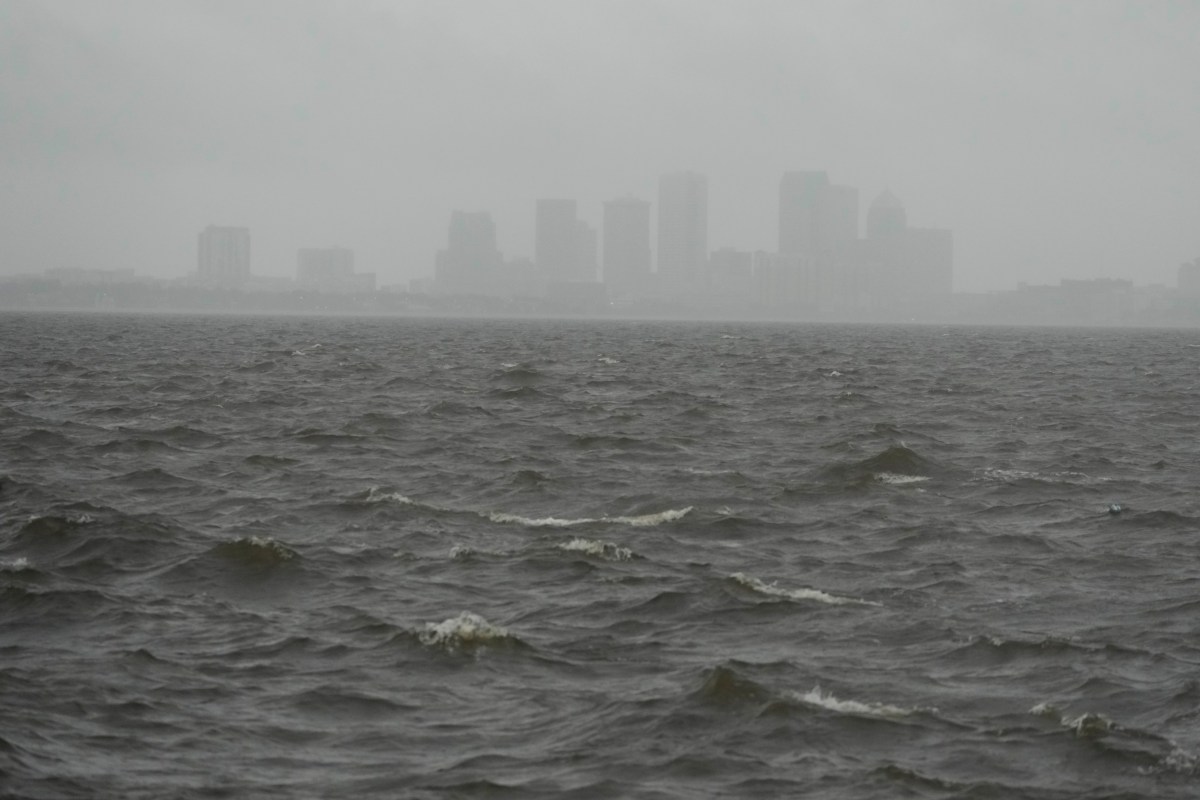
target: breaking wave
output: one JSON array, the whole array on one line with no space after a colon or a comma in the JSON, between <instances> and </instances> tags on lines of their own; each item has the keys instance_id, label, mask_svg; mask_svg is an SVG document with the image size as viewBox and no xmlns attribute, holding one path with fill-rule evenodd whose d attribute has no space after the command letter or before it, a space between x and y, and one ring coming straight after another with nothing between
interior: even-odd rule
<instances>
[{"instance_id":1,"label":"breaking wave","mask_svg":"<svg viewBox=\"0 0 1200 800\"><path fill-rule=\"evenodd\" d=\"M856 598L833 595L819 590L807 588L793 589L786 589L778 586L773 582L769 584L757 578L738 571L729 577L742 586L763 595L794 600L809 600L834 605L854 604L880 607L879 603Z\"/></svg>"},{"instance_id":2,"label":"breaking wave","mask_svg":"<svg viewBox=\"0 0 1200 800\"><path fill-rule=\"evenodd\" d=\"M568 542L558 544L557 547L562 550L572 552L580 552L595 557L617 561L627 561L633 558L633 552L628 548L620 547L613 543L576 537Z\"/></svg>"},{"instance_id":3,"label":"breaking wave","mask_svg":"<svg viewBox=\"0 0 1200 800\"><path fill-rule=\"evenodd\" d=\"M884 718L892 718L905 717L922 711L922 709L901 707L888 704L839 699L831 693L822 691L819 685L803 694L792 692L794 699L809 705L844 714Z\"/></svg>"},{"instance_id":4,"label":"breaking wave","mask_svg":"<svg viewBox=\"0 0 1200 800\"><path fill-rule=\"evenodd\" d=\"M418 639L423 645L441 647L451 650L469 648L507 640L514 640L506 628L494 625L481 616L465 610L455 617L449 618L439 623L426 623L423 630L418 633Z\"/></svg>"},{"instance_id":5,"label":"breaking wave","mask_svg":"<svg viewBox=\"0 0 1200 800\"><path fill-rule=\"evenodd\" d=\"M683 518L694 509L690 506L682 509L671 509L657 513L634 516L627 516L588 518L562 518L554 517L532 518L501 512L491 512L486 515L492 522L517 524L529 527L552 527L561 528L592 524L624 525L634 527L651 527Z\"/></svg>"}]
</instances>

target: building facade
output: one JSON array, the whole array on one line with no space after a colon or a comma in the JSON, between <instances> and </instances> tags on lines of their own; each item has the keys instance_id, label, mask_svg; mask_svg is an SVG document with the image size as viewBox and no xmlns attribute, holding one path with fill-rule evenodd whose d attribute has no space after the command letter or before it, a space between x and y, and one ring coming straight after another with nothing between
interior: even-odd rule
<instances>
[{"instance_id":1,"label":"building facade","mask_svg":"<svg viewBox=\"0 0 1200 800\"><path fill-rule=\"evenodd\" d=\"M489 212L468 212L457 210L451 214L447 238L447 247L436 254L434 288L439 294L494 294L500 290L502 257L497 245L495 224Z\"/></svg>"},{"instance_id":2,"label":"building facade","mask_svg":"<svg viewBox=\"0 0 1200 800\"><path fill-rule=\"evenodd\" d=\"M661 289L670 294L686 294L702 289L708 258L708 184L705 176L692 172L677 172L661 175L659 185L657 239L657 276Z\"/></svg>"},{"instance_id":3,"label":"building facade","mask_svg":"<svg viewBox=\"0 0 1200 800\"><path fill-rule=\"evenodd\" d=\"M201 282L217 286L236 287L244 285L250 276L250 234L248 228L209 225L198 235L198 251L197 276Z\"/></svg>"}]
</instances>

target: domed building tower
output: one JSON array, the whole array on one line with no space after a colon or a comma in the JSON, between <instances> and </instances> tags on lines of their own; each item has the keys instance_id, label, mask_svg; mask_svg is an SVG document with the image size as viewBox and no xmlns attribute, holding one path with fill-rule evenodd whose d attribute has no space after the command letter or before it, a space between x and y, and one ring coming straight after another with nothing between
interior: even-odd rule
<instances>
[{"instance_id":1,"label":"domed building tower","mask_svg":"<svg viewBox=\"0 0 1200 800\"><path fill-rule=\"evenodd\" d=\"M867 239L876 239L893 238L904 233L907 228L907 216L903 204L890 190L885 190L874 200L869 208L866 221Z\"/></svg>"}]
</instances>

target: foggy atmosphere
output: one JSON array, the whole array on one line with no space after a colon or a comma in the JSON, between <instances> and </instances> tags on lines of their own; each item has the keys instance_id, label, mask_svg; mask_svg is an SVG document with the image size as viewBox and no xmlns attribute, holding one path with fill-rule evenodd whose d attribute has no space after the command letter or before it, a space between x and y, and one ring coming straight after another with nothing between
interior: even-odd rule
<instances>
[{"instance_id":1,"label":"foggy atmosphere","mask_svg":"<svg viewBox=\"0 0 1200 800\"><path fill-rule=\"evenodd\" d=\"M1196 640L1200 327L1200 4L1193 2L550 0L0 0L0 795L6 798L700 798L1193 798L1200 794L1200 647Z\"/></svg>"}]
</instances>

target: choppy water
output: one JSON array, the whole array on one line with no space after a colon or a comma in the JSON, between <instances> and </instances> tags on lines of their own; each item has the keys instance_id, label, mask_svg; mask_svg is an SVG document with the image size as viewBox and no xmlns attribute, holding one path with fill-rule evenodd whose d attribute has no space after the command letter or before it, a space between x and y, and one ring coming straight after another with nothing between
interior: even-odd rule
<instances>
[{"instance_id":1,"label":"choppy water","mask_svg":"<svg viewBox=\"0 0 1200 800\"><path fill-rule=\"evenodd\" d=\"M1198 505L1200 332L29 315L7 314L0 318L0 787L5 798L442 797L1192 798L1200 792L1200 509Z\"/></svg>"}]
</instances>

